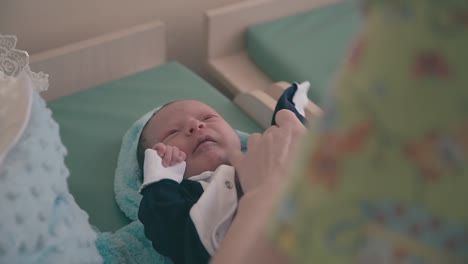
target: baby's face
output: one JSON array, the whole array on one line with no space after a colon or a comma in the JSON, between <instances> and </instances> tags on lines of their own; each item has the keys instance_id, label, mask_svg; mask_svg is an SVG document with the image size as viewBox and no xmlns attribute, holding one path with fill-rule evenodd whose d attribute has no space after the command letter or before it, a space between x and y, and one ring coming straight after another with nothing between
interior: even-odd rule
<instances>
[{"instance_id":1,"label":"baby's face","mask_svg":"<svg viewBox=\"0 0 468 264\"><path fill-rule=\"evenodd\" d=\"M214 171L220 164L229 164L228 156L231 151L240 149L240 141L234 130L214 109L207 105L198 101L188 100L178 101L168 105L159 111L149 122L146 127L144 132L150 146L154 146L158 142L177 147L186 154L186 170L184 176L186 178L199 174L205 171Z\"/></svg>"}]
</instances>

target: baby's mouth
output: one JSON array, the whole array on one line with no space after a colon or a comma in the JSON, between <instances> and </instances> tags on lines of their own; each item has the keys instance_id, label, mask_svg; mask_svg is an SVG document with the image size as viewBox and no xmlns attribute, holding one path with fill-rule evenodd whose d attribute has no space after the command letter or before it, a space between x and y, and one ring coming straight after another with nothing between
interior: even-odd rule
<instances>
[{"instance_id":1,"label":"baby's mouth","mask_svg":"<svg viewBox=\"0 0 468 264\"><path fill-rule=\"evenodd\" d=\"M211 146L211 145L217 143L211 137L207 136L199 140L199 141L195 147L192 153L194 153L198 151L202 151L202 150Z\"/></svg>"}]
</instances>

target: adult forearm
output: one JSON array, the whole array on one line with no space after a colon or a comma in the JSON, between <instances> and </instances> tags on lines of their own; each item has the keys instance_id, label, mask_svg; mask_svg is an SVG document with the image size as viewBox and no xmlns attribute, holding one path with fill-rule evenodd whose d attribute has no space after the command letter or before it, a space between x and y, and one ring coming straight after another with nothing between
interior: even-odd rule
<instances>
[{"instance_id":1,"label":"adult forearm","mask_svg":"<svg viewBox=\"0 0 468 264\"><path fill-rule=\"evenodd\" d=\"M238 212L220 248L212 259L211 263L231 263L235 264L240 263L288 263L287 259L279 253L273 244L267 239L265 226L271 214L272 209L281 188L281 181L271 181L244 195L239 203Z\"/></svg>"}]
</instances>

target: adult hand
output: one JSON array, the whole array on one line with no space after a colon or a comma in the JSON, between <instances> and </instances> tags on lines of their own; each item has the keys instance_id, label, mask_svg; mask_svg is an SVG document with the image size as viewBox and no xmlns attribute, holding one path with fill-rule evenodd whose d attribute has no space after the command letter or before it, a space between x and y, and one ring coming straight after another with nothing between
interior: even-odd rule
<instances>
[{"instance_id":1,"label":"adult hand","mask_svg":"<svg viewBox=\"0 0 468 264\"><path fill-rule=\"evenodd\" d=\"M305 133L305 128L291 111L287 110L282 110L277 113L275 120L278 126L273 126L265 130L263 134L256 133L251 135L247 143L248 150L244 155L239 152L231 154L231 164L235 167L243 192L246 193L254 189L266 181L279 179L286 176L292 160L294 159L298 144Z\"/></svg>"},{"instance_id":2,"label":"adult hand","mask_svg":"<svg viewBox=\"0 0 468 264\"><path fill-rule=\"evenodd\" d=\"M262 134L254 134L249 138L247 154L243 155L239 152L232 156L231 164L236 168L237 174L245 194L240 200L236 216L218 251L211 260L211 264L250 263L289 263L288 259L277 250L274 245L266 239L264 226L270 216L282 186L282 181L289 173L289 168L296 155L298 143L300 143L306 130L293 113L288 110L279 111L275 118L277 125L269 128Z\"/></svg>"}]
</instances>

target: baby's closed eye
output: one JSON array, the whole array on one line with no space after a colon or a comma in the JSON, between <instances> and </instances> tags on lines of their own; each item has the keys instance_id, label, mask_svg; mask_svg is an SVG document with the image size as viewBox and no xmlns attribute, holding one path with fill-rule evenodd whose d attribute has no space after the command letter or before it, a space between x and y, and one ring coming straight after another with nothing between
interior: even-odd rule
<instances>
[{"instance_id":1,"label":"baby's closed eye","mask_svg":"<svg viewBox=\"0 0 468 264\"><path fill-rule=\"evenodd\" d=\"M180 129L172 129L170 130L164 134L164 135L161 141L164 142L168 139L180 132Z\"/></svg>"},{"instance_id":2,"label":"baby's closed eye","mask_svg":"<svg viewBox=\"0 0 468 264\"><path fill-rule=\"evenodd\" d=\"M173 129L168 132L168 136L169 136L178 132L180 131L177 129Z\"/></svg>"},{"instance_id":3,"label":"baby's closed eye","mask_svg":"<svg viewBox=\"0 0 468 264\"><path fill-rule=\"evenodd\" d=\"M203 121L205 121L216 118L218 116L211 114L210 115L206 115L203 119Z\"/></svg>"}]
</instances>

